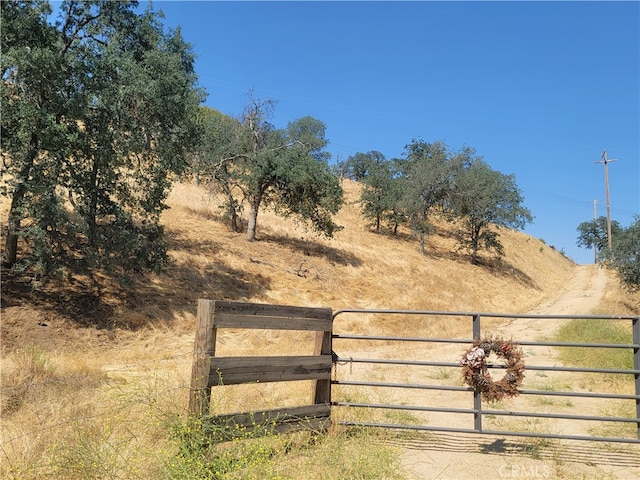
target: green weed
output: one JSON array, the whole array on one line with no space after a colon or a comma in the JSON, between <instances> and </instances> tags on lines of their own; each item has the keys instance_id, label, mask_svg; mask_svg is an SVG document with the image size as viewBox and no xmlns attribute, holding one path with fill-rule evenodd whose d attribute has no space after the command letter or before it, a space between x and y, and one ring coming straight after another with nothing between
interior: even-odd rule
<instances>
[{"instance_id":1,"label":"green weed","mask_svg":"<svg viewBox=\"0 0 640 480\"><path fill-rule=\"evenodd\" d=\"M557 340L570 343L584 342L593 343L611 343L628 344L632 343L632 335L629 323L621 324L613 321L578 319L567 323L560 328L557 334ZM565 363L575 366L608 369L633 369L633 353L632 349L579 347L561 347L559 351L561 360Z\"/></svg>"}]
</instances>

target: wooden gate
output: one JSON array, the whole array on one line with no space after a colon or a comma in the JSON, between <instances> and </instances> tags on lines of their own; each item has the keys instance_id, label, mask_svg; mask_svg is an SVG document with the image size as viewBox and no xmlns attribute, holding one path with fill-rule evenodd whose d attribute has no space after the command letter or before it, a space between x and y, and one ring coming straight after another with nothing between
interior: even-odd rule
<instances>
[{"instance_id":1,"label":"wooden gate","mask_svg":"<svg viewBox=\"0 0 640 480\"><path fill-rule=\"evenodd\" d=\"M343 419L336 424L345 425L530 437L628 443L640 443L640 316L507 315L490 313L347 309L334 312L329 308L316 308L199 300L189 407L191 414L212 418L234 429L251 430L254 425L267 425L279 432L302 428L326 429L331 423L331 407L361 410L388 410L444 414L444 424L440 426ZM400 345L405 343L467 345L482 335L481 319L494 318L580 319L599 321L631 321L632 343L568 343L516 340L519 345L530 347L551 347L625 349L633 352L633 367L629 369L616 369L534 365L527 365L528 372L555 372L625 375L633 377L634 393L618 393L520 388L521 396L598 399L631 402L633 412L630 416L603 415L512 410L508 408L487 408L482 405L480 392L458 384L432 384L389 382L384 379L371 381L358 378L339 379L337 364L367 364L412 367L430 367L459 371L459 362L392 358L355 358L338 348L333 354L332 346L334 339L337 346L344 340L381 342ZM313 379L314 387L309 404L262 411L257 406L252 412L212 416L210 411L211 389L216 386L247 383L292 381ZM408 315L427 318L444 317L472 323L472 338L421 338L386 336L343 334L333 331L335 317L349 313L365 315ZM216 357L216 333L220 328L316 331L314 353L306 356L250 356ZM632 425L635 431L633 436L617 437L486 429L482 420L493 418L562 419L581 422L609 422ZM385 403L358 402L344 398L332 398L332 384L339 397L344 388L376 388L386 390L441 391L447 393L445 406L411 405L404 402L390 403L392 395L384 395ZM448 419L455 414L471 418L472 426L452 429ZM450 394L471 395L472 406L462 407L451 406ZM335 379L331 379L333 365L336 364ZM496 365L489 367L499 369L505 366Z\"/></svg>"},{"instance_id":2,"label":"wooden gate","mask_svg":"<svg viewBox=\"0 0 640 480\"><path fill-rule=\"evenodd\" d=\"M230 426L249 430L255 425L272 425L275 431L281 432L304 427L319 430L326 429L330 423L331 381L332 358L331 354L332 312L331 308L314 308L219 301L199 299L198 306L189 409L190 414L210 417L211 389L216 386L265 382L314 380L315 384L309 404L294 407L215 416L217 422ZM306 356L250 356L216 357L217 330L223 328L316 331L314 354Z\"/></svg>"}]
</instances>

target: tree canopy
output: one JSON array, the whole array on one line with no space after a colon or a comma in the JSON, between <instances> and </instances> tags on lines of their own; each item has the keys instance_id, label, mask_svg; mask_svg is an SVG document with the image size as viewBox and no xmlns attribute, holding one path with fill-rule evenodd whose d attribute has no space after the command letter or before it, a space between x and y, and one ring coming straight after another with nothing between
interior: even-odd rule
<instances>
[{"instance_id":1,"label":"tree canopy","mask_svg":"<svg viewBox=\"0 0 640 480\"><path fill-rule=\"evenodd\" d=\"M348 178L361 181L363 186L360 199L364 217L371 222L375 229L379 234L383 220L387 220L393 227L395 233L400 220L400 199L402 195L399 174L396 163L392 161L388 161L382 153L377 151L373 151L365 153L358 153L350 157L338 166L339 170Z\"/></svg>"},{"instance_id":2,"label":"tree canopy","mask_svg":"<svg viewBox=\"0 0 640 480\"><path fill-rule=\"evenodd\" d=\"M578 246L591 249L595 247L597 259L605 259L608 255L608 240L607 217L601 216L596 219L591 221L581 223L578 227L579 236L576 243ZM621 225L616 221L612 219L611 226L612 238L617 238L622 231Z\"/></svg>"},{"instance_id":3,"label":"tree canopy","mask_svg":"<svg viewBox=\"0 0 640 480\"><path fill-rule=\"evenodd\" d=\"M430 216L435 208L442 207L452 188L452 167L446 147L442 142L428 143L422 140L414 140L405 147L405 157L399 162L402 179L402 187L403 195L401 201L402 205L411 227L419 235L420 247L420 252L424 254L425 236L433 231L433 227Z\"/></svg>"},{"instance_id":4,"label":"tree canopy","mask_svg":"<svg viewBox=\"0 0 640 480\"><path fill-rule=\"evenodd\" d=\"M170 184L170 175L185 170L187 153L198 140L196 108L205 96L198 87L191 47L183 39L179 30L165 32L156 13L150 9L137 14L137 2L85 1L66 0L60 6L61 18L54 24L48 23L51 7L45 2L2 1L2 81L0 85L3 113L1 122L3 143L2 157L7 174L3 184L3 194L11 198L4 263L19 268L32 267L41 274L48 275L65 267L80 270L111 266L131 270L162 267L167 258L159 219ZM19 237L26 247L19 256Z\"/></svg>"},{"instance_id":5,"label":"tree canopy","mask_svg":"<svg viewBox=\"0 0 640 480\"><path fill-rule=\"evenodd\" d=\"M636 216L634 223L627 228L622 227L616 220L611 220L611 251L608 246L607 217L601 216L595 220L581 223L577 228L579 235L576 244L581 247L596 249L596 258L599 263L611 268L617 272L623 284L632 291L640 290L640 216Z\"/></svg>"},{"instance_id":6,"label":"tree canopy","mask_svg":"<svg viewBox=\"0 0 640 480\"><path fill-rule=\"evenodd\" d=\"M332 217L343 204L343 193L338 179L328 164L330 153L326 152L325 125L321 121L309 116L292 121L284 129L277 129L266 120L271 116L275 103L271 100L259 100L250 96L250 101L238 120L213 116L206 130L207 139L203 145L208 145L207 150L201 155L208 160L199 164L198 175L206 175L213 180L213 187L225 193L225 211L234 229L238 228L240 215L245 204L248 208L246 237L250 242L256 239L259 212L262 207L272 208L276 214L297 219L311 226L314 230L330 237L341 227L333 222Z\"/></svg>"},{"instance_id":7,"label":"tree canopy","mask_svg":"<svg viewBox=\"0 0 640 480\"><path fill-rule=\"evenodd\" d=\"M456 221L460 248L470 253L472 263L477 264L480 250L493 251L501 257L503 250L496 227L522 228L532 220L531 213L522 205L523 200L513 175L505 175L492 169L472 148L466 147L454 153L442 142L429 143L422 140L414 140L404 148L406 154L400 159L387 160L380 152L357 153L338 165L338 169L344 176L362 182L361 202L363 214L379 232L383 218L387 220L395 233L399 224L405 223L419 236L421 254L425 252L425 237L434 230L432 217L436 216Z\"/></svg>"},{"instance_id":8,"label":"tree canopy","mask_svg":"<svg viewBox=\"0 0 640 480\"><path fill-rule=\"evenodd\" d=\"M529 210L522 205L523 200L513 175L506 175L494 170L482 159L474 156L473 150L465 149L459 155L457 162L459 166L454 175L454 187L451 194L449 207L454 216L458 218L460 225L458 231L460 247L470 252L472 264L478 264L478 250L494 251L499 255L503 255L503 248L494 227L522 228L533 219Z\"/></svg>"},{"instance_id":9,"label":"tree canopy","mask_svg":"<svg viewBox=\"0 0 640 480\"><path fill-rule=\"evenodd\" d=\"M640 290L640 216L636 215L634 223L617 235L617 237L613 237L613 253L609 261L610 266L614 268L618 273L623 284L632 291L636 291Z\"/></svg>"}]
</instances>

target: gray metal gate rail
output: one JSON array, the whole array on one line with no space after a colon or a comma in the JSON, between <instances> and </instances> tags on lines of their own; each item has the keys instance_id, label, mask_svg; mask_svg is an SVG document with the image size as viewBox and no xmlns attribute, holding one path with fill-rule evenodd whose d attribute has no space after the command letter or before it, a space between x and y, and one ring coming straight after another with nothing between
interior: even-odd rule
<instances>
[{"instance_id":1,"label":"gray metal gate rail","mask_svg":"<svg viewBox=\"0 0 640 480\"><path fill-rule=\"evenodd\" d=\"M345 361L355 363L460 368L458 363L444 362L340 357L339 340L352 340L462 344L472 344L474 339L481 338L481 318L533 319L581 319L597 321L618 320L629 320L632 325L632 344L538 342L513 340L521 346L574 347L595 348L628 349L633 350L633 369L608 369L573 367L526 365L527 371L583 372L634 376L635 394L623 394L569 391L555 391L520 389L520 395L534 395L614 399L635 402L635 418L608 416L576 415L489 409L483 407L480 394L469 387L445 385L408 384L334 379L332 385L451 391L473 393L473 408L452 408L387 404L357 403L332 399L332 405L339 407L356 407L424 412L437 412L473 415L473 429L453 428L445 426L412 425L366 422L340 421L343 425L486 434L511 436L611 442L640 444L640 316L560 315L531 315L484 313L395 310L344 309L334 312L333 349L336 353L338 362ZM405 315L469 317L472 322L473 339L437 338L421 338L341 334L336 332L335 317L353 313L377 315ZM483 417L488 415L499 416L562 419L607 422L632 423L636 425L636 438L630 438L570 435L501 430L488 430L483 428Z\"/></svg>"}]
</instances>

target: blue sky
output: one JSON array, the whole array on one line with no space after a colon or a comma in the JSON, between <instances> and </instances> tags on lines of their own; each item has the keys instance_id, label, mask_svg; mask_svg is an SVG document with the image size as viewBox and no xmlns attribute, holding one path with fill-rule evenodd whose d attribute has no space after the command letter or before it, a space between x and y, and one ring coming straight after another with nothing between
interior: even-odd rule
<instances>
[{"instance_id":1,"label":"blue sky","mask_svg":"<svg viewBox=\"0 0 640 480\"><path fill-rule=\"evenodd\" d=\"M240 114L252 89L256 98L277 100L273 124L282 128L291 120L310 115L324 122L333 159L344 159L358 152L378 150L388 158L399 157L412 138L445 142L453 151L469 145L497 171L513 174L535 219L524 231L563 251L580 264L593 262L593 252L576 246L578 224L593 219L593 200L597 200L597 215L606 215L603 165L595 164L606 148L609 159L618 159L609 165L611 216L626 228L640 211L640 2L263 2L155 1L154 8L164 10L166 27L179 26L198 57L196 67L202 85L208 93L206 104L234 116Z\"/></svg>"}]
</instances>

